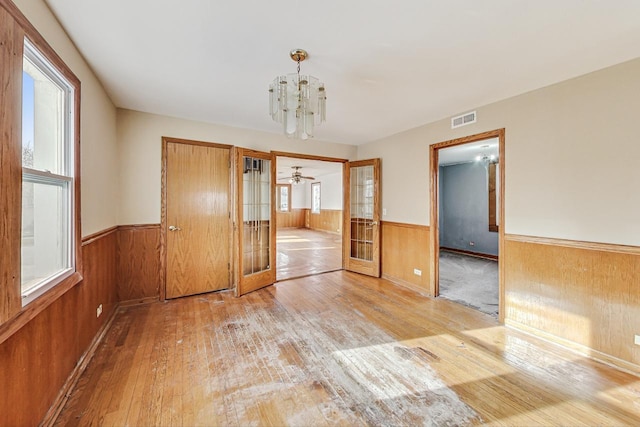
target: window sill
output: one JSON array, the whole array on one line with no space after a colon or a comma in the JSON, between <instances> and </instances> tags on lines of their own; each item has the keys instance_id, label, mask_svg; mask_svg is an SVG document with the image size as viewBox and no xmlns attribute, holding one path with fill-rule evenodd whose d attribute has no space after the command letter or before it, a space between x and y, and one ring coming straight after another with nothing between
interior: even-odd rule
<instances>
[{"instance_id":1,"label":"window sill","mask_svg":"<svg viewBox=\"0 0 640 427\"><path fill-rule=\"evenodd\" d=\"M81 282L83 278L80 273L76 272L58 284L24 307L17 314L0 326L0 345L8 339L49 306L77 284Z\"/></svg>"}]
</instances>

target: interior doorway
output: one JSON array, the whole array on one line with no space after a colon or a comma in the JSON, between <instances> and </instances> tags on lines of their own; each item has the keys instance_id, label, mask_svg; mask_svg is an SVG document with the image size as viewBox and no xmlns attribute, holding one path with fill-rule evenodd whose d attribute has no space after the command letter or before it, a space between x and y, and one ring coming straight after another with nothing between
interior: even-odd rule
<instances>
[{"instance_id":1,"label":"interior doorway","mask_svg":"<svg viewBox=\"0 0 640 427\"><path fill-rule=\"evenodd\" d=\"M445 142L431 146L431 191L432 269L431 285L433 294L464 304L490 315L503 319L500 252L504 233L503 215L504 185L504 129Z\"/></svg>"},{"instance_id":2,"label":"interior doorway","mask_svg":"<svg viewBox=\"0 0 640 427\"><path fill-rule=\"evenodd\" d=\"M339 159L316 158L312 156L281 153L276 156L276 280L279 281L343 269L342 231L344 198L343 189L343 166L346 161Z\"/></svg>"}]
</instances>

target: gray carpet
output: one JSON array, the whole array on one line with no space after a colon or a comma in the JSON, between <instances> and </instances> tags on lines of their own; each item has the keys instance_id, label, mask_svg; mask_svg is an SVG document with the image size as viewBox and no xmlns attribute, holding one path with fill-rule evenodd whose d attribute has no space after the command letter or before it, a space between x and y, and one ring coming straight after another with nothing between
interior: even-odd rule
<instances>
[{"instance_id":1,"label":"gray carpet","mask_svg":"<svg viewBox=\"0 0 640 427\"><path fill-rule=\"evenodd\" d=\"M480 311L497 317L498 311L498 261L489 260L441 250L439 262L440 290L440 296L476 309Z\"/></svg>"}]
</instances>

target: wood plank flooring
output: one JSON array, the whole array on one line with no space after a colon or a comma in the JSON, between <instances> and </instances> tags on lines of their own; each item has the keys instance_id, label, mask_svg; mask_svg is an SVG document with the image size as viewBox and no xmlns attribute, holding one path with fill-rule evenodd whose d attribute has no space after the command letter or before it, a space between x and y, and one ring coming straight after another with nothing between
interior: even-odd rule
<instances>
[{"instance_id":1,"label":"wood plank flooring","mask_svg":"<svg viewBox=\"0 0 640 427\"><path fill-rule=\"evenodd\" d=\"M332 271L342 268L342 236L322 231L300 228L285 228L277 230L277 262L276 277L278 281Z\"/></svg>"},{"instance_id":2,"label":"wood plank flooring","mask_svg":"<svg viewBox=\"0 0 640 427\"><path fill-rule=\"evenodd\" d=\"M447 300L427 298L386 281L341 271L283 282L236 299L227 291L122 309L57 420L57 425L185 425L293 425L504 425L640 425L640 379L499 325L492 317Z\"/></svg>"}]
</instances>

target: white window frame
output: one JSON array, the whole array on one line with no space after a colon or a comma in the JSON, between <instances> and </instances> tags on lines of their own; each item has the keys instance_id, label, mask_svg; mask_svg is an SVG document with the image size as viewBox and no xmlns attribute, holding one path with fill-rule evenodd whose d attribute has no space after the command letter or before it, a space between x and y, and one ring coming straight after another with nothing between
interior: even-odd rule
<instances>
[{"instance_id":1,"label":"white window frame","mask_svg":"<svg viewBox=\"0 0 640 427\"><path fill-rule=\"evenodd\" d=\"M277 203L276 208L278 212L291 212L291 203L292 197L291 193L292 189L292 184L276 184L276 189ZM282 199L283 201L282 192L282 188L287 188L287 196L286 198L287 202L287 209L282 209Z\"/></svg>"},{"instance_id":2,"label":"white window frame","mask_svg":"<svg viewBox=\"0 0 640 427\"><path fill-rule=\"evenodd\" d=\"M75 118L75 89L73 84L66 79L50 60L45 57L29 39L25 37L24 42L24 51L23 56L56 84L64 90L63 128L62 153L63 151L62 170L63 174L56 174L49 171L42 171L22 166L22 180L47 185L58 185L66 187L66 196L64 200L66 221L63 231L67 235L68 243L65 249L68 261L68 267L40 280L37 284L24 292L21 288L22 306L25 306L75 273L77 263L76 256L77 232L75 228L76 220L75 179Z\"/></svg>"},{"instance_id":3,"label":"white window frame","mask_svg":"<svg viewBox=\"0 0 640 427\"><path fill-rule=\"evenodd\" d=\"M321 210L321 184L320 182L316 182L311 184L311 213L316 214L320 214ZM317 200L317 206L316 203L316 198L314 193L316 188L317 188L318 195Z\"/></svg>"}]
</instances>

